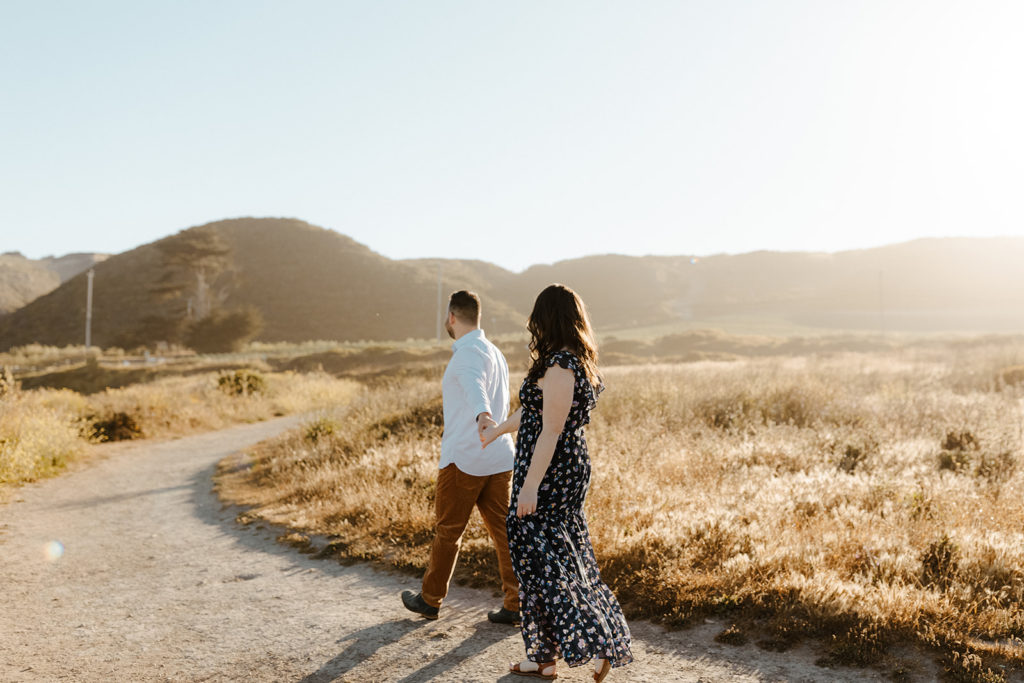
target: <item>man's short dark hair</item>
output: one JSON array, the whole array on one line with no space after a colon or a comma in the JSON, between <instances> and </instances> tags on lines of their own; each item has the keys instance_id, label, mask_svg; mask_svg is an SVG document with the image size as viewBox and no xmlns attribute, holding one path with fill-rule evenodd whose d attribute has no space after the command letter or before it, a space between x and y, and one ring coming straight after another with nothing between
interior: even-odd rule
<instances>
[{"instance_id":1,"label":"man's short dark hair","mask_svg":"<svg viewBox=\"0 0 1024 683\"><path fill-rule=\"evenodd\" d=\"M461 290L453 293L450 297L448 309L458 319L464 323L478 325L480 321L480 313L481 309L479 296L473 292L465 290Z\"/></svg>"}]
</instances>

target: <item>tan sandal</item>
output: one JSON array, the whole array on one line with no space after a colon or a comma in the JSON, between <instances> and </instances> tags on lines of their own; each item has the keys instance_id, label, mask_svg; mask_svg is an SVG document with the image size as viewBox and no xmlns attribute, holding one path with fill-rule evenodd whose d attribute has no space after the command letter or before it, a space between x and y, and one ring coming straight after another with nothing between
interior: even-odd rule
<instances>
[{"instance_id":1,"label":"tan sandal","mask_svg":"<svg viewBox=\"0 0 1024 683\"><path fill-rule=\"evenodd\" d=\"M537 662L538 668L536 671L523 671L520 667L520 663L514 663L509 665L510 673L521 676L538 678L546 680L553 680L557 679L557 672L553 672L556 666L556 662ZM553 670L551 674L545 674L544 671L549 669Z\"/></svg>"},{"instance_id":2,"label":"tan sandal","mask_svg":"<svg viewBox=\"0 0 1024 683\"><path fill-rule=\"evenodd\" d=\"M593 677L596 683L603 681L610 671L612 667L609 659L602 659L604 663L600 670L596 670L593 674Z\"/></svg>"}]
</instances>

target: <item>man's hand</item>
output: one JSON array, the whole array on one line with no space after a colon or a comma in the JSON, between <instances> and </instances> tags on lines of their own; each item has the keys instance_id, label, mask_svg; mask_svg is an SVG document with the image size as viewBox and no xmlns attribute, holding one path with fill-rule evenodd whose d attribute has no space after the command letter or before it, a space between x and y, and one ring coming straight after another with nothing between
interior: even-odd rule
<instances>
[{"instance_id":1,"label":"man's hand","mask_svg":"<svg viewBox=\"0 0 1024 683\"><path fill-rule=\"evenodd\" d=\"M478 415L476 419L477 425L478 435L483 445L484 439L484 430L489 427L496 427L497 424L489 412L483 412Z\"/></svg>"},{"instance_id":2,"label":"man's hand","mask_svg":"<svg viewBox=\"0 0 1024 683\"><path fill-rule=\"evenodd\" d=\"M480 431L481 449L485 448L496 440L500 435L497 425L489 425Z\"/></svg>"}]
</instances>

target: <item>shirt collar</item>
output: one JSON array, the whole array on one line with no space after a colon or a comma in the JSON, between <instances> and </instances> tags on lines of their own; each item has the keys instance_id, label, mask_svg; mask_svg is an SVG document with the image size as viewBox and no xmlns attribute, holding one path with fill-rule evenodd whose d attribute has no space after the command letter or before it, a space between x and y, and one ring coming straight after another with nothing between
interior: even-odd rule
<instances>
[{"instance_id":1,"label":"shirt collar","mask_svg":"<svg viewBox=\"0 0 1024 683\"><path fill-rule=\"evenodd\" d=\"M480 339L485 339L484 330L477 328L467 333L457 340L452 345L452 350L455 351L464 346L471 343L475 340Z\"/></svg>"}]
</instances>

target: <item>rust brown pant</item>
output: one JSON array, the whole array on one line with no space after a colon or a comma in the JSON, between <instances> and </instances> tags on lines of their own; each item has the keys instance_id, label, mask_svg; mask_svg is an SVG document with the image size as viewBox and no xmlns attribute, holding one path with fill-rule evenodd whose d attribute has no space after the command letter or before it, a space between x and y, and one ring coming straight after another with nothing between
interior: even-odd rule
<instances>
[{"instance_id":1,"label":"rust brown pant","mask_svg":"<svg viewBox=\"0 0 1024 683\"><path fill-rule=\"evenodd\" d=\"M429 605L439 606L447 594L449 584L457 559L463 533L474 508L478 508L496 549L504 596L503 607L515 611L519 611L518 584L512 569L506 530L506 516L509 504L511 471L485 476L469 475L459 470L453 463L439 470L435 501L436 525L428 567L422 583L422 597Z\"/></svg>"}]
</instances>

